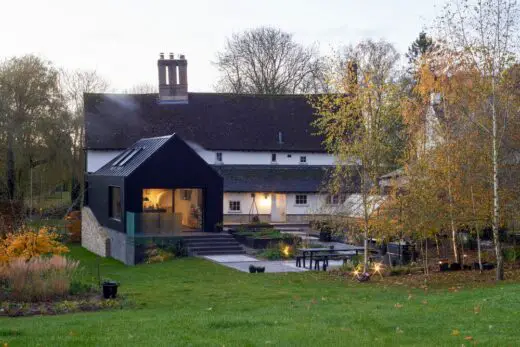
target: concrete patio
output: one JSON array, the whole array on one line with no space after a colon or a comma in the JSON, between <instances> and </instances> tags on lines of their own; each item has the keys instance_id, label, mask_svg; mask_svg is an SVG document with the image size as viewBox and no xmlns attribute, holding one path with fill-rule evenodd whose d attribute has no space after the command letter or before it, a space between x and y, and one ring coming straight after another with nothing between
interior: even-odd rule
<instances>
[{"instance_id":1,"label":"concrete patio","mask_svg":"<svg viewBox=\"0 0 520 347\"><path fill-rule=\"evenodd\" d=\"M249 266L252 265L259 267L265 267L265 273L276 273L299 272L309 271L306 269L296 267L294 260L282 261L266 261L243 255L215 255L213 256L204 256L203 258L243 272L249 272Z\"/></svg>"}]
</instances>

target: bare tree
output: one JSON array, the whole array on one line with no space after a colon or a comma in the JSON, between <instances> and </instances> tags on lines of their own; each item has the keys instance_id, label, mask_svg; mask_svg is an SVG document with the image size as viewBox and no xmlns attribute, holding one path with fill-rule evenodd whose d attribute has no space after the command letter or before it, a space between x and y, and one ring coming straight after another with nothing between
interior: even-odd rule
<instances>
[{"instance_id":1,"label":"bare tree","mask_svg":"<svg viewBox=\"0 0 520 347\"><path fill-rule=\"evenodd\" d=\"M61 88L73 118L72 124L71 135L73 142L72 152L74 163L72 170L73 183L72 188L73 192L72 197L73 202L83 195L84 187L84 182L83 173L85 172L84 163L84 112L84 93L103 92L107 90L109 85L107 81L95 71L78 70L69 71L61 70Z\"/></svg>"},{"instance_id":2,"label":"bare tree","mask_svg":"<svg viewBox=\"0 0 520 347\"><path fill-rule=\"evenodd\" d=\"M124 90L124 93L129 94L157 94L158 92L158 86L156 85L151 84L147 83L141 83L133 86L130 89Z\"/></svg>"},{"instance_id":3,"label":"bare tree","mask_svg":"<svg viewBox=\"0 0 520 347\"><path fill-rule=\"evenodd\" d=\"M293 41L292 35L275 28L267 27L261 27L238 34L234 34L227 40L224 50L217 53L216 65L221 74L220 79L216 87L217 91L237 93L278 94L287 94L306 93L322 91L325 86L322 76L321 62L318 55L318 49L314 46L306 47Z\"/></svg>"}]
</instances>

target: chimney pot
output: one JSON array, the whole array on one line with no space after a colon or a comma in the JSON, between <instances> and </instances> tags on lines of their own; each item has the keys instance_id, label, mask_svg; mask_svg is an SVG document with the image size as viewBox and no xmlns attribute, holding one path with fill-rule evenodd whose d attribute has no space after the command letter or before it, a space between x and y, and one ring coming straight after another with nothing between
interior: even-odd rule
<instances>
[{"instance_id":1,"label":"chimney pot","mask_svg":"<svg viewBox=\"0 0 520 347\"><path fill-rule=\"evenodd\" d=\"M174 59L174 53L169 53L169 59L172 60Z\"/></svg>"},{"instance_id":2,"label":"chimney pot","mask_svg":"<svg viewBox=\"0 0 520 347\"><path fill-rule=\"evenodd\" d=\"M180 60L185 60L186 59L184 54L181 54L179 57Z\"/></svg>"},{"instance_id":3,"label":"chimney pot","mask_svg":"<svg viewBox=\"0 0 520 347\"><path fill-rule=\"evenodd\" d=\"M164 53L160 53L160 59L163 60L164 58Z\"/></svg>"}]
</instances>

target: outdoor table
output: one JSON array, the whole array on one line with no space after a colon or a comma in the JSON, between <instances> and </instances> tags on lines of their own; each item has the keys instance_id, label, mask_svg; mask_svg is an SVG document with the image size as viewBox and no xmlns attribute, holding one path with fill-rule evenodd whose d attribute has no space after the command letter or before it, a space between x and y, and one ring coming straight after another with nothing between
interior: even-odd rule
<instances>
[{"instance_id":1,"label":"outdoor table","mask_svg":"<svg viewBox=\"0 0 520 347\"><path fill-rule=\"evenodd\" d=\"M309 263L309 268L312 269L312 262L314 254L319 253L323 253L327 255L337 255L342 254L339 252L350 251L354 251L357 256L360 251L364 251L363 247L351 245L344 245L340 247L331 248L325 247L327 248L299 248L298 251L302 252L303 262L303 267L305 267L305 262L306 256L308 253L310 262Z\"/></svg>"}]
</instances>

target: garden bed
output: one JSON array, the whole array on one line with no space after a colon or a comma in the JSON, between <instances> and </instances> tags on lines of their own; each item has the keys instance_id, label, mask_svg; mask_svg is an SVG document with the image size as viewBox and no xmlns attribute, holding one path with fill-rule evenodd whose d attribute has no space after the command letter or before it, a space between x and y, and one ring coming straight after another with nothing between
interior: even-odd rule
<instances>
[{"instance_id":1,"label":"garden bed","mask_svg":"<svg viewBox=\"0 0 520 347\"><path fill-rule=\"evenodd\" d=\"M34 302L18 302L4 301L0 302L0 316L17 317L21 317L37 315L53 315L80 312L96 311L110 309L121 309L125 301L123 297L119 297L115 299L104 299L100 294L92 294L90 295L86 295L74 297L70 297L66 299L58 301Z\"/></svg>"},{"instance_id":2,"label":"garden bed","mask_svg":"<svg viewBox=\"0 0 520 347\"><path fill-rule=\"evenodd\" d=\"M247 231L241 230L232 234L235 239L238 242L250 248L257 249L264 249L272 247L276 247L279 243L283 243L287 245L294 245L300 238L287 234L282 234L279 230L271 229L259 231Z\"/></svg>"}]
</instances>

